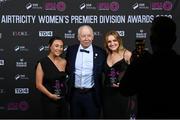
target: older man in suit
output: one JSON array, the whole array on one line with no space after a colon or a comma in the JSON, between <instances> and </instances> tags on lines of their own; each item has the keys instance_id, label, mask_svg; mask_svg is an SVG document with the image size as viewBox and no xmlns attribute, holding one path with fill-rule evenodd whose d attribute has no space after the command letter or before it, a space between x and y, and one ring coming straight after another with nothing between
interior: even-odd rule
<instances>
[{"instance_id":1,"label":"older man in suit","mask_svg":"<svg viewBox=\"0 0 180 120\"><path fill-rule=\"evenodd\" d=\"M103 67L105 60L105 51L99 47L96 46L92 44L92 42L94 38L93 29L88 25L83 25L79 27L78 32L78 39L80 43L80 44L75 45L68 47L67 53L66 57L68 62L67 69L69 73L70 78L69 81L69 87L70 103L71 117L74 118L99 118L100 116L101 104L101 100L102 80L102 73Z\"/></svg>"}]
</instances>

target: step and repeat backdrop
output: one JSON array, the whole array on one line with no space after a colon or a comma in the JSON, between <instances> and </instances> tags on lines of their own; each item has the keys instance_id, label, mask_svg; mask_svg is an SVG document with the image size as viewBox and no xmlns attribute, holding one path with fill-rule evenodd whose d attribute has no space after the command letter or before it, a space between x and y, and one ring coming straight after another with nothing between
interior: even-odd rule
<instances>
[{"instance_id":1,"label":"step and repeat backdrop","mask_svg":"<svg viewBox=\"0 0 180 120\"><path fill-rule=\"evenodd\" d=\"M0 118L41 118L40 94L35 87L35 65L38 59L45 56L48 51L47 43L51 36L59 36L64 39L66 47L73 44L78 43L77 36L77 30L80 25L86 24L91 25L94 30L95 38L94 43L99 46L103 47L104 34L111 30L116 30L120 35L123 38L124 46L131 51L135 49L135 39L141 38L145 40L146 47L151 53L151 48L149 42L149 30L153 19L158 16L167 16L175 20L179 29L180 27L180 19L179 15L180 7L178 0L0 0ZM179 30L177 32L178 38L174 48L180 54L180 49L178 45L180 45L179 38Z\"/></svg>"}]
</instances>

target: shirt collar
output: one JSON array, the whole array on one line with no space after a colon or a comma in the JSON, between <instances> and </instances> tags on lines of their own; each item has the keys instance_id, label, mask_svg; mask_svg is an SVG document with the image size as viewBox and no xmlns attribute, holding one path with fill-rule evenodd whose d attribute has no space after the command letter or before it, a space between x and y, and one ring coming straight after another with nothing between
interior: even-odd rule
<instances>
[{"instance_id":1,"label":"shirt collar","mask_svg":"<svg viewBox=\"0 0 180 120\"><path fill-rule=\"evenodd\" d=\"M92 44L87 48L83 48L81 44L80 43L79 50L80 52L80 49L84 49L90 51L91 53L92 49Z\"/></svg>"}]
</instances>

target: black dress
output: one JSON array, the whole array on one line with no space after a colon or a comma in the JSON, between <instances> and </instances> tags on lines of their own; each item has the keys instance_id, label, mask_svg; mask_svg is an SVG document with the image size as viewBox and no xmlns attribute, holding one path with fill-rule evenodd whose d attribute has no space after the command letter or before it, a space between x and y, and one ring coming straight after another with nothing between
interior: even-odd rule
<instances>
[{"instance_id":1,"label":"black dress","mask_svg":"<svg viewBox=\"0 0 180 120\"><path fill-rule=\"evenodd\" d=\"M58 69L52 61L47 57L45 57L39 61L42 67L44 74L43 80L43 84L51 93L60 94L60 96L64 98L59 99L61 100L56 101L52 100L42 93L41 101L42 105L43 116L46 118L67 118L68 116L68 105L66 101L66 93L67 89L66 84L66 78L67 74L63 71L59 71Z\"/></svg>"},{"instance_id":2,"label":"black dress","mask_svg":"<svg viewBox=\"0 0 180 120\"><path fill-rule=\"evenodd\" d=\"M120 94L119 89L120 88L117 88L111 87L113 83L120 83L120 81L124 74L128 66L124 58L123 59L119 61L112 66L110 67L106 62L105 67L105 73L104 90L103 106L103 110L104 118L116 118L129 119L130 117L131 112L130 107L131 104L130 97L126 97Z\"/></svg>"}]
</instances>

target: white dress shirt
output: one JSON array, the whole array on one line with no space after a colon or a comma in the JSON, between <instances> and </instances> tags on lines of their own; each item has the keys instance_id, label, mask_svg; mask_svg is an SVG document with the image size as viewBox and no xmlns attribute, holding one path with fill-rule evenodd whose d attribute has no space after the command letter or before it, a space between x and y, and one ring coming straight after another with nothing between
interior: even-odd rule
<instances>
[{"instance_id":1,"label":"white dress shirt","mask_svg":"<svg viewBox=\"0 0 180 120\"><path fill-rule=\"evenodd\" d=\"M84 49L81 45L80 45L78 49L77 56L76 55L75 70L75 88L92 88L94 86L93 75L93 49L91 44L88 48L85 49L85 50L89 51L89 53L85 52L81 52L80 49Z\"/></svg>"}]
</instances>

